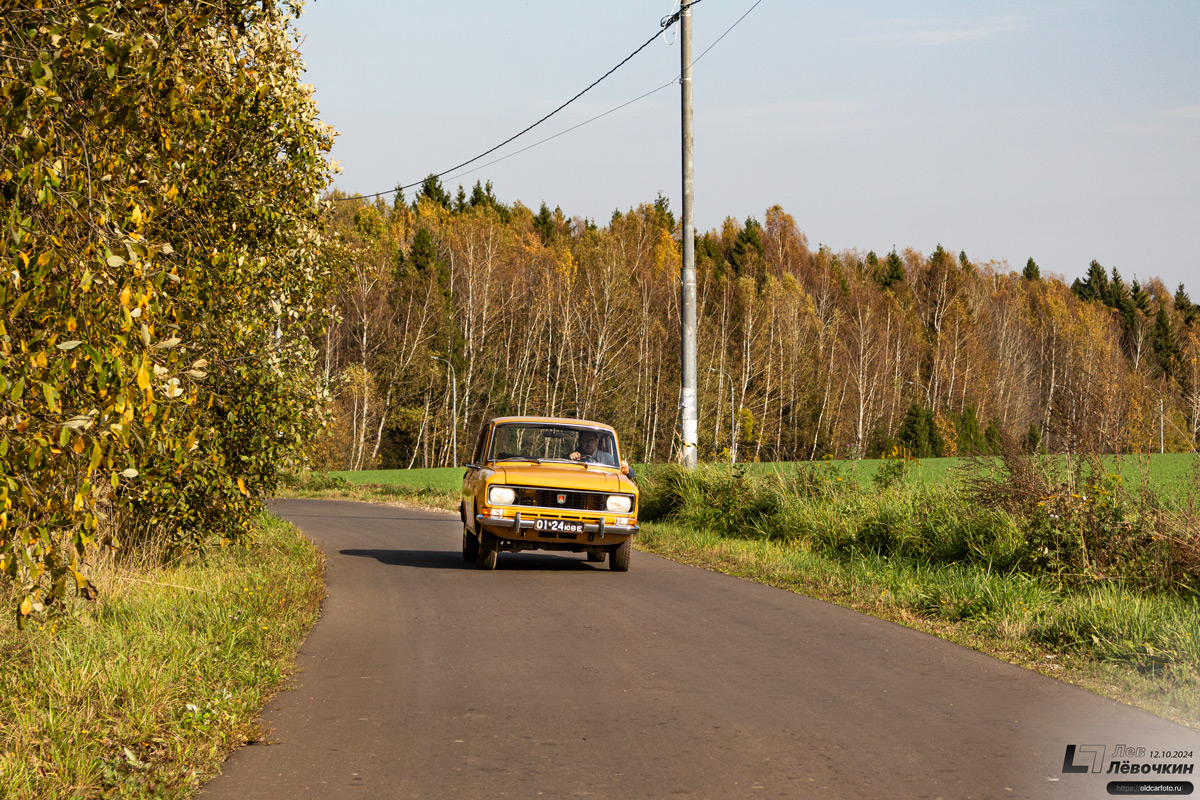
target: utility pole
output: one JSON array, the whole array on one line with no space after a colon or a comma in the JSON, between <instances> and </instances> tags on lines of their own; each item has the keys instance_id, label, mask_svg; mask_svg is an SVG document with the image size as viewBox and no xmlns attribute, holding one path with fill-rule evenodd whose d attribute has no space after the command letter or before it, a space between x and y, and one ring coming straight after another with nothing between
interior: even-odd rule
<instances>
[{"instance_id":1,"label":"utility pole","mask_svg":"<svg viewBox=\"0 0 1200 800\"><path fill-rule=\"evenodd\" d=\"M683 176L681 298L681 413L682 463L688 470L696 467L698 458L697 381L696 352L697 342L696 297L697 292L695 266L693 204L694 196L692 110L692 73L691 0L683 0L680 13L681 35L682 162Z\"/></svg>"}]
</instances>

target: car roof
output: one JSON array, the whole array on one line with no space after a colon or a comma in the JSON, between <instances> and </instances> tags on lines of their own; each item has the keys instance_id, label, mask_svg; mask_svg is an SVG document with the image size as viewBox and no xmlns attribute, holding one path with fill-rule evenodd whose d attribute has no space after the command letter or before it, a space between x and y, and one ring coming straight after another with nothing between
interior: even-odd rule
<instances>
[{"instance_id":1,"label":"car roof","mask_svg":"<svg viewBox=\"0 0 1200 800\"><path fill-rule=\"evenodd\" d=\"M558 424L593 427L615 432L612 426L602 423L588 420L572 418L528 416L506 416L493 418L490 423L491 425L522 422Z\"/></svg>"}]
</instances>

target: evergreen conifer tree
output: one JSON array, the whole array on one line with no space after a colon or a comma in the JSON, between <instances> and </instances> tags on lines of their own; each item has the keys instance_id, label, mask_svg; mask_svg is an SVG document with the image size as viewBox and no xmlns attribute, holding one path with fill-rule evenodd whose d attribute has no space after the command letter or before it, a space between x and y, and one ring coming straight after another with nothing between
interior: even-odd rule
<instances>
[{"instance_id":1,"label":"evergreen conifer tree","mask_svg":"<svg viewBox=\"0 0 1200 800\"><path fill-rule=\"evenodd\" d=\"M1174 377L1182 357L1181 349L1176 338L1172 323L1165 304L1160 304L1156 317L1151 337L1151 349L1155 356L1160 373L1168 377Z\"/></svg>"},{"instance_id":2,"label":"evergreen conifer tree","mask_svg":"<svg viewBox=\"0 0 1200 800\"><path fill-rule=\"evenodd\" d=\"M1030 455L1038 453L1041 447L1041 435L1036 422L1030 422L1028 429L1020 442L1022 451Z\"/></svg>"},{"instance_id":3,"label":"evergreen conifer tree","mask_svg":"<svg viewBox=\"0 0 1200 800\"><path fill-rule=\"evenodd\" d=\"M1149 296L1136 278L1132 281L1131 288L1131 298L1135 307L1144 314L1148 315L1150 310Z\"/></svg>"},{"instance_id":4,"label":"evergreen conifer tree","mask_svg":"<svg viewBox=\"0 0 1200 800\"><path fill-rule=\"evenodd\" d=\"M676 222L675 217L669 206L669 198L665 197L660 190L653 205L656 215L668 231L674 231Z\"/></svg>"},{"instance_id":5,"label":"evergreen conifer tree","mask_svg":"<svg viewBox=\"0 0 1200 800\"><path fill-rule=\"evenodd\" d=\"M984 440L986 444L986 452L992 455L1000 455L1003 445L1000 427L1000 419L994 415L990 420L984 432Z\"/></svg>"},{"instance_id":6,"label":"evergreen conifer tree","mask_svg":"<svg viewBox=\"0 0 1200 800\"><path fill-rule=\"evenodd\" d=\"M470 197L468 201L470 206L474 208L480 205L484 205L488 204L488 198L482 186L481 182L477 180L472 189ZM490 181L489 186L490 189Z\"/></svg>"},{"instance_id":7,"label":"evergreen conifer tree","mask_svg":"<svg viewBox=\"0 0 1200 800\"><path fill-rule=\"evenodd\" d=\"M554 216L543 199L538 213L534 218L533 223L535 228L539 233L544 243L549 242L554 232Z\"/></svg>"},{"instance_id":8,"label":"evergreen conifer tree","mask_svg":"<svg viewBox=\"0 0 1200 800\"><path fill-rule=\"evenodd\" d=\"M406 260L414 269L424 274L436 274L440 288L445 296L449 298L449 274L447 265L438 258L437 244L431 231L427 228L422 227L416 233Z\"/></svg>"},{"instance_id":9,"label":"evergreen conifer tree","mask_svg":"<svg viewBox=\"0 0 1200 800\"><path fill-rule=\"evenodd\" d=\"M1099 300L1107 305L1110 304L1108 276L1105 270L1097 261L1093 260L1089 267L1086 279L1076 279L1072 285L1072 291L1080 300L1087 301Z\"/></svg>"},{"instance_id":10,"label":"evergreen conifer tree","mask_svg":"<svg viewBox=\"0 0 1200 800\"><path fill-rule=\"evenodd\" d=\"M880 458L890 454L896 442L888 433L886 426L882 420L873 427L868 435L864 455L868 458Z\"/></svg>"},{"instance_id":11,"label":"evergreen conifer tree","mask_svg":"<svg viewBox=\"0 0 1200 800\"><path fill-rule=\"evenodd\" d=\"M1128 330L1135 322L1135 306L1129 292L1120 276L1118 270L1114 267L1112 271L1112 277L1109 287L1109 305L1120 313L1124 325Z\"/></svg>"},{"instance_id":12,"label":"evergreen conifer tree","mask_svg":"<svg viewBox=\"0 0 1200 800\"><path fill-rule=\"evenodd\" d=\"M706 262L711 263L715 275L719 278L725 275L729 266L728 262L719 242L709 232L695 238L695 257L698 264Z\"/></svg>"},{"instance_id":13,"label":"evergreen conifer tree","mask_svg":"<svg viewBox=\"0 0 1200 800\"><path fill-rule=\"evenodd\" d=\"M449 209L451 206L451 197L445 189L437 175L431 173L424 180L415 200L413 205L423 197L427 198L437 204Z\"/></svg>"},{"instance_id":14,"label":"evergreen conifer tree","mask_svg":"<svg viewBox=\"0 0 1200 800\"><path fill-rule=\"evenodd\" d=\"M931 457L941 457L945 451L944 441L937 427L933 410L927 407L914 402L906 412L896 438L899 443L907 448L916 458Z\"/></svg>"},{"instance_id":15,"label":"evergreen conifer tree","mask_svg":"<svg viewBox=\"0 0 1200 800\"><path fill-rule=\"evenodd\" d=\"M881 266L878 256L873 250L868 252L863 269L864 273L874 280L879 273Z\"/></svg>"},{"instance_id":16,"label":"evergreen conifer tree","mask_svg":"<svg viewBox=\"0 0 1200 800\"><path fill-rule=\"evenodd\" d=\"M495 196L492 182L490 180L483 184L479 181L474 185L466 204L471 208L484 207L490 207L498 213L502 223L507 224L511 219L511 209L500 202Z\"/></svg>"},{"instance_id":17,"label":"evergreen conifer tree","mask_svg":"<svg viewBox=\"0 0 1200 800\"><path fill-rule=\"evenodd\" d=\"M735 239L730 260L736 273L740 276L754 273L756 265L761 261L763 248L762 239L762 227L755 218L749 217Z\"/></svg>"},{"instance_id":18,"label":"evergreen conifer tree","mask_svg":"<svg viewBox=\"0 0 1200 800\"><path fill-rule=\"evenodd\" d=\"M894 247L875 274L875 279L882 289L890 289L893 285L903 282L905 278L904 266Z\"/></svg>"},{"instance_id":19,"label":"evergreen conifer tree","mask_svg":"<svg viewBox=\"0 0 1200 800\"><path fill-rule=\"evenodd\" d=\"M965 456L982 454L986 449L986 444L983 432L980 427L976 410L973 405L969 405L956 421L957 437L957 447L959 455Z\"/></svg>"},{"instance_id":20,"label":"evergreen conifer tree","mask_svg":"<svg viewBox=\"0 0 1200 800\"><path fill-rule=\"evenodd\" d=\"M1175 309L1178 311L1185 326L1191 326L1200 314L1200 307L1191 301L1185 290L1184 284L1180 283L1174 298Z\"/></svg>"}]
</instances>

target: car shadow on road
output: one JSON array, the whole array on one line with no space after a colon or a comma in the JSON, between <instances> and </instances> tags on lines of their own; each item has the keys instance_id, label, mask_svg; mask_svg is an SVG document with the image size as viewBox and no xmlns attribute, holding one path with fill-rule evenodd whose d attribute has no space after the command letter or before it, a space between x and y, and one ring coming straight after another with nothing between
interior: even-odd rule
<instances>
[{"instance_id":1,"label":"car shadow on road","mask_svg":"<svg viewBox=\"0 0 1200 800\"><path fill-rule=\"evenodd\" d=\"M340 555L368 558L373 558L385 565L448 570L466 569L475 570L476 565L464 561L460 551L403 550L391 549L345 549L338 551ZM501 571L547 570L551 571L607 569L607 565L591 563L575 558L536 553L501 553L498 559L496 570Z\"/></svg>"},{"instance_id":2,"label":"car shadow on road","mask_svg":"<svg viewBox=\"0 0 1200 800\"><path fill-rule=\"evenodd\" d=\"M377 515L357 515L339 514L335 515L323 514L305 514L289 512L283 515L286 520L301 519L334 519L343 520L350 519L361 520L414 522L427 523L431 521L430 517L395 516ZM461 528L461 523L455 522Z\"/></svg>"},{"instance_id":3,"label":"car shadow on road","mask_svg":"<svg viewBox=\"0 0 1200 800\"><path fill-rule=\"evenodd\" d=\"M376 559L380 563L392 566L402 566L432 569L458 569L473 568L475 565L464 562L460 552L449 551L380 549L345 549L337 552L342 555Z\"/></svg>"}]
</instances>

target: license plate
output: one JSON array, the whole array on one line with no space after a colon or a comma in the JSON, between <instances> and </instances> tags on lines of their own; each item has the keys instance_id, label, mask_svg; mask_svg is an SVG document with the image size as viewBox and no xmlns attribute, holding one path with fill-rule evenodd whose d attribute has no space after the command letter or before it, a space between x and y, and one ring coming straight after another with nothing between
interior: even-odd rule
<instances>
[{"instance_id":1,"label":"license plate","mask_svg":"<svg viewBox=\"0 0 1200 800\"><path fill-rule=\"evenodd\" d=\"M584 531L584 524L580 522L575 522L556 519L536 519L534 527L536 531L580 533Z\"/></svg>"}]
</instances>

